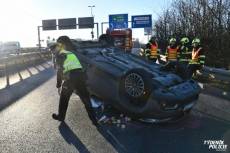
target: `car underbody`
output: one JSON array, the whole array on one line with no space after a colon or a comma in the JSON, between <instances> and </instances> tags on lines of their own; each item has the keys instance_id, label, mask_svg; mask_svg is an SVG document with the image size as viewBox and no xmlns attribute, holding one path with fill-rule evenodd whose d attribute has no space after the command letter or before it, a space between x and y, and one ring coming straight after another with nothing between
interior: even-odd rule
<instances>
[{"instance_id":1,"label":"car underbody","mask_svg":"<svg viewBox=\"0 0 230 153\"><path fill-rule=\"evenodd\" d=\"M141 119L146 122L161 121L167 121L171 119L182 115L189 112L197 102L200 91L199 85L193 79L184 79L177 74L167 71L163 71L160 64L158 64L144 60L138 56L128 53L123 50L113 47L104 45L99 42L87 41L80 41L82 42L72 41L76 48L75 52L84 67L84 71L86 74L86 86L90 94L91 98L99 99L103 105L110 105L123 114L136 119Z\"/></svg>"}]
</instances>

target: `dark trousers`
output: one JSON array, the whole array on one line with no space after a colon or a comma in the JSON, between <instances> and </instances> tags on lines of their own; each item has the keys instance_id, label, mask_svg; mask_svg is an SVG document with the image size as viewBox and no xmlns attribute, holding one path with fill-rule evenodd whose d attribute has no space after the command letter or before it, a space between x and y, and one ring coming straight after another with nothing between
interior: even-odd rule
<instances>
[{"instance_id":1,"label":"dark trousers","mask_svg":"<svg viewBox=\"0 0 230 153\"><path fill-rule=\"evenodd\" d=\"M169 61L168 63L161 67L161 70L172 71L173 71L182 78L185 79L186 79L188 75L187 76L188 70L187 72L188 65L187 67L188 63L189 62L183 62L173 61Z\"/></svg>"},{"instance_id":2,"label":"dark trousers","mask_svg":"<svg viewBox=\"0 0 230 153\"><path fill-rule=\"evenodd\" d=\"M187 67L187 79L188 79L192 78L193 74L202 67L201 66L200 64L189 64Z\"/></svg>"},{"instance_id":3,"label":"dark trousers","mask_svg":"<svg viewBox=\"0 0 230 153\"><path fill-rule=\"evenodd\" d=\"M177 74L183 78L184 79L188 78L187 77L187 72L188 62L178 62L177 69Z\"/></svg>"},{"instance_id":4,"label":"dark trousers","mask_svg":"<svg viewBox=\"0 0 230 153\"><path fill-rule=\"evenodd\" d=\"M158 58L149 58L150 63L151 62L156 63L157 59Z\"/></svg>"},{"instance_id":5,"label":"dark trousers","mask_svg":"<svg viewBox=\"0 0 230 153\"><path fill-rule=\"evenodd\" d=\"M65 119L66 114L68 106L69 100L74 90L76 90L78 95L85 106L87 112L89 117L95 125L96 123L96 121L94 112L89 98L89 94L86 88L85 81L84 73L79 70L75 70L69 73L69 79L65 81L64 82L62 85L61 95L60 96L58 113L62 119Z\"/></svg>"},{"instance_id":6,"label":"dark trousers","mask_svg":"<svg viewBox=\"0 0 230 153\"><path fill-rule=\"evenodd\" d=\"M163 65L161 69L163 70L170 71L175 70L175 69L178 64L178 62L176 61L168 61L164 66Z\"/></svg>"}]
</instances>

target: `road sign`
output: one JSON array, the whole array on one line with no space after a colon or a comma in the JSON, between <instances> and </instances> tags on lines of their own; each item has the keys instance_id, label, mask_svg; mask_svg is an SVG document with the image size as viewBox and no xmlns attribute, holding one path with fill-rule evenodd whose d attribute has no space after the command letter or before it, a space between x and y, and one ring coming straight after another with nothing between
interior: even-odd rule
<instances>
[{"instance_id":1,"label":"road sign","mask_svg":"<svg viewBox=\"0 0 230 153\"><path fill-rule=\"evenodd\" d=\"M128 14L116 14L114 15L109 15L109 28L112 29L121 29L128 28Z\"/></svg>"},{"instance_id":2,"label":"road sign","mask_svg":"<svg viewBox=\"0 0 230 153\"><path fill-rule=\"evenodd\" d=\"M57 24L56 23L56 19L52 19L50 20L42 20L42 26L43 30L57 30L56 26Z\"/></svg>"},{"instance_id":3,"label":"road sign","mask_svg":"<svg viewBox=\"0 0 230 153\"><path fill-rule=\"evenodd\" d=\"M78 18L78 21L79 29L90 28L94 28L94 17L80 17L82 18Z\"/></svg>"},{"instance_id":4,"label":"road sign","mask_svg":"<svg viewBox=\"0 0 230 153\"><path fill-rule=\"evenodd\" d=\"M152 27L152 15L140 15L136 16L132 16L132 28L141 28Z\"/></svg>"},{"instance_id":5,"label":"road sign","mask_svg":"<svg viewBox=\"0 0 230 153\"><path fill-rule=\"evenodd\" d=\"M152 35L152 28L150 27L146 27L148 28L144 28L144 35Z\"/></svg>"},{"instance_id":6,"label":"road sign","mask_svg":"<svg viewBox=\"0 0 230 153\"><path fill-rule=\"evenodd\" d=\"M59 30L68 29L76 29L76 18L66 18L64 19L58 19L58 28Z\"/></svg>"}]
</instances>

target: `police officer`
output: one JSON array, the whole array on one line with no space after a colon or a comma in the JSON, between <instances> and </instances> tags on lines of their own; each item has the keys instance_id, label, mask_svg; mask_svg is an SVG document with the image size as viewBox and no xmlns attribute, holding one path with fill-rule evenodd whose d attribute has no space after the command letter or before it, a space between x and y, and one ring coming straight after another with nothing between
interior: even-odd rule
<instances>
[{"instance_id":1,"label":"police officer","mask_svg":"<svg viewBox=\"0 0 230 153\"><path fill-rule=\"evenodd\" d=\"M187 77L188 79L192 77L192 76L197 70L201 69L205 62L205 57L203 48L201 47L200 40L199 38L195 38L192 42L192 48L193 46L192 52L192 56L190 61L189 62L187 72Z\"/></svg>"},{"instance_id":2,"label":"police officer","mask_svg":"<svg viewBox=\"0 0 230 153\"><path fill-rule=\"evenodd\" d=\"M70 97L74 90L76 90L80 98L85 105L87 111L90 118L94 124L96 124L96 120L92 109L89 97L89 94L85 86L85 78L81 63L80 62L76 55L72 52L74 48L70 39L66 36L62 36L57 39L56 50L58 53L56 58L57 62L57 82L56 87L57 87L60 94L59 105L58 114L54 114L52 115L53 119L61 121L64 121L65 119L67 109Z\"/></svg>"}]
</instances>

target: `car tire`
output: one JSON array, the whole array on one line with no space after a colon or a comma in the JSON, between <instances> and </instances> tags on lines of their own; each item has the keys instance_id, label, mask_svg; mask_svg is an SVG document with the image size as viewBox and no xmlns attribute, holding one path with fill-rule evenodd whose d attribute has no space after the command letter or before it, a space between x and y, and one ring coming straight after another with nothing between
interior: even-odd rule
<instances>
[{"instance_id":1,"label":"car tire","mask_svg":"<svg viewBox=\"0 0 230 153\"><path fill-rule=\"evenodd\" d=\"M139 112L139 109L142 109L147 103L148 98L150 95L153 89L153 85L151 83L152 75L142 69L132 69L124 74L121 79L119 85L120 85L119 90L119 95L121 100L119 102L125 110L132 114L134 114L133 118L134 117L138 117L134 115L140 113Z\"/></svg>"}]
</instances>

